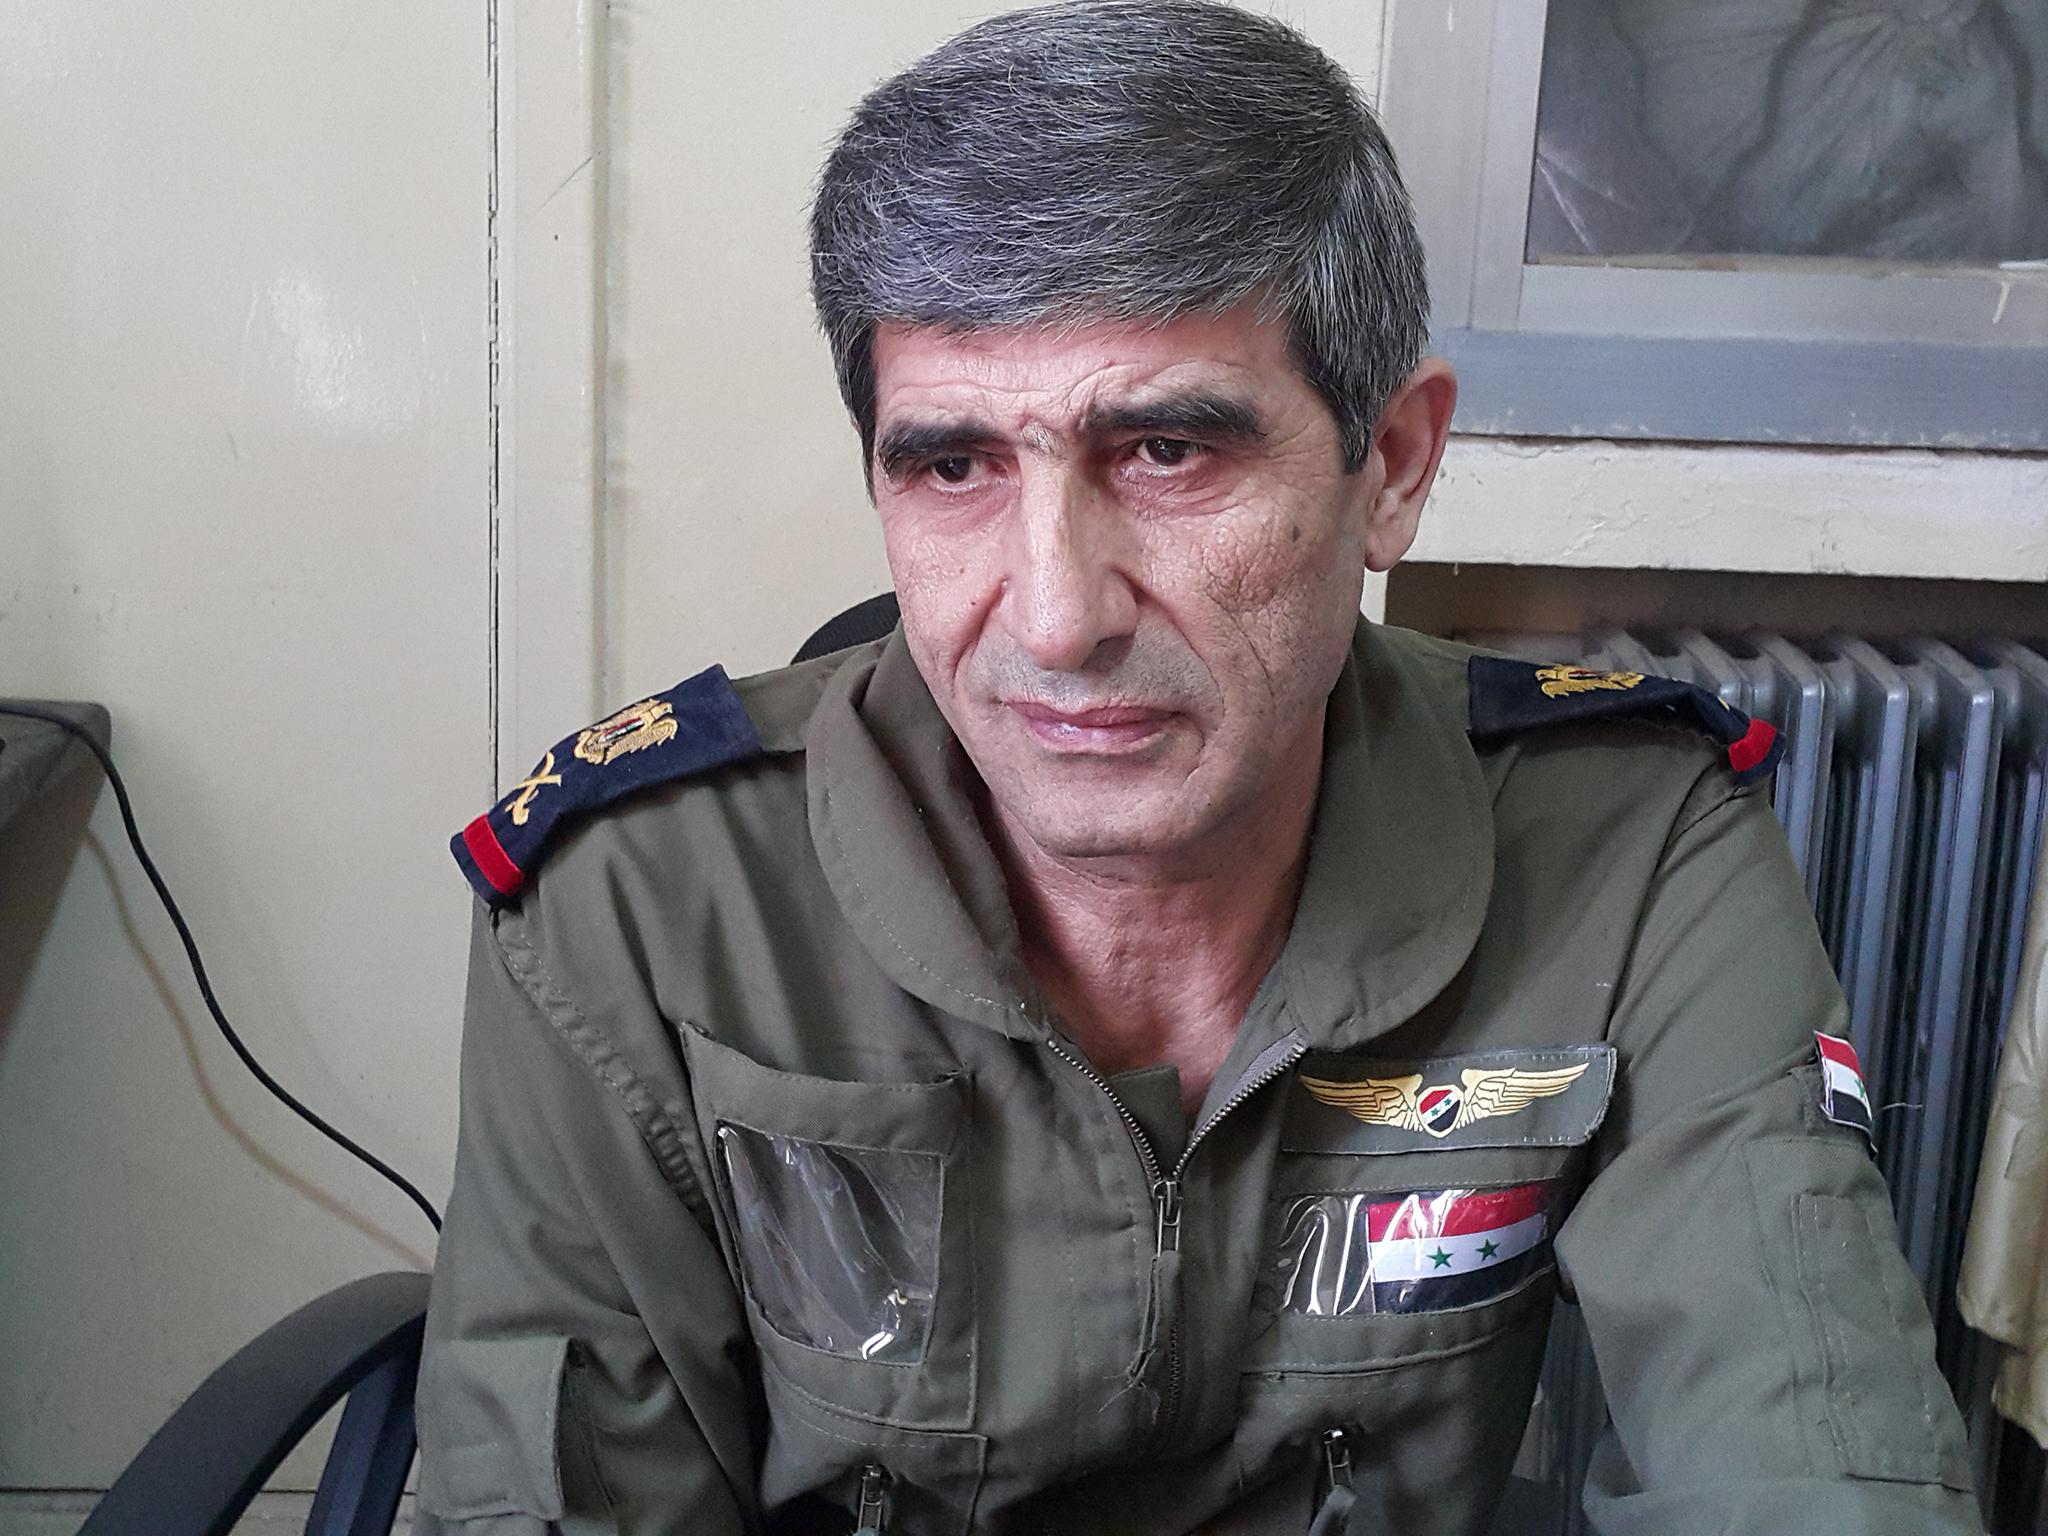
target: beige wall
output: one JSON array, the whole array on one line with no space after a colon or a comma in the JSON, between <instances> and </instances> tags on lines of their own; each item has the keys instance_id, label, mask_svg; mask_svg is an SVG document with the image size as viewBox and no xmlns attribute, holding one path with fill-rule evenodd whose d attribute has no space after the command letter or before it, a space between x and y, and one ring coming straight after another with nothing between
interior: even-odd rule
<instances>
[{"instance_id":1,"label":"beige wall","mask_svg":"<svg viewBox=\"0 0 2048 1536\"><path fill-rule=\"evenodd\" d=\"M1418 561L1777 572L2048 582L2048 457L2023 455L1458 438L1449 450L1413 556Z\"/></svg>"},{"instance_id":2,"label":"beige wall","mask_svg":"<svg viewBox=\"0 0 2048 1536\"><path fill-rule=\"evenodd\" d=\"M0 0L0 692L103 700L148 842L198 933L229 1011L263 1058L304 1097L441 1194L451 1161L454 1046L467 901L442 845L488 797L489 440L485 239L490 131L483 4L241 5L219 0ZM265 1099L218 1041L104 793L86 824L9 836L0 868L0 1488L88 1488L105 1483L187 1390L255 1331L325 1288L362 1273L426 1263L432 1236L415 1212ZM0 1496L0 1531L73 1529L64 1502Z\"/></svg>"}]
</instances>

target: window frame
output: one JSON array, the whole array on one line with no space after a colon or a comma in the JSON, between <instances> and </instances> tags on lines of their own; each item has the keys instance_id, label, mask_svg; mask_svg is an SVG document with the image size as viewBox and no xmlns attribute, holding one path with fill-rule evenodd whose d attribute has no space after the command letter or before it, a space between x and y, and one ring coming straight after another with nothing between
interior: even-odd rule
<instances>
[{"instance_id":1,"label":"window frame","mask_svg":"<svg viewBox=\"0 0 2048 1536\"><path fill-rule=\"evenodd\" d=\"M1929 268L1904 274L1874 263L1748 258L1731 270L1525 259L1547 0L1390 0L1381 107L1413 197L1431 269L1434 347L1456 365L1463 383L1458 430L1481 434L2026 451L2048 450L2048 271L2041 263L1999 268Z\"/></svg>"}]
</instances>

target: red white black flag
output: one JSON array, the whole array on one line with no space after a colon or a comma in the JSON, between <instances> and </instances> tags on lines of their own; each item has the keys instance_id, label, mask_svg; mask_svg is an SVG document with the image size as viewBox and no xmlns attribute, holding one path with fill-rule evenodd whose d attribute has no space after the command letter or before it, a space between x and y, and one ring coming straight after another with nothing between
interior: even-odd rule
<instances>
[{"instance_id":1,"label":"red white black flag","mask_svg":"<svg viewBox=\"0 0 2048 1536\"><path fill-rule=\"evenodd\" d=\"M1286 1310L1324 1316L1448 1310L1501 1295L1549 1264L1551 1185L1537 1183L1492 1190L1453 1189L1405 1193L1305 1196L1292 1203L1283 1226L1279 1262Z\"/></svg>"},{"instance_id":2,"label":"red white black flag","mask_svg":"<svg viewBox=\"0 0 2048 1536\"><path fill-rule=\"evenodd\" d=\"M1867 1136L1874 1136L1874 1118L1857 1053L1848 1041L1816 1031L1815 1038L1822 1072L1821 1105L1823 1112L1830 1120L1862 1131Z\"/></svg>"}]
</instances>

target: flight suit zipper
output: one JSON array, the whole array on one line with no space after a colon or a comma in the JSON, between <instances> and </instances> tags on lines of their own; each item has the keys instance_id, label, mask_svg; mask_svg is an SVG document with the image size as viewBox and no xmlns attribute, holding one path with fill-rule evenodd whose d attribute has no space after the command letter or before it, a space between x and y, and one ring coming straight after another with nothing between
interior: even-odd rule
<instances>
[{"instance_id":1,"label":"flight suit zipper","mask_svg":"<svg viewBox=\"0 0 2048 1536\"><path fill-rule=\"evenodd\" d=\"M1323 1458L1324 1492L1340 1488L1349 1489L1352 1485L1352 1479L1349 1431L1340 1427L1327 1430L1321 1438Z\"/></svg>"},{"instance_id":2,"label":"flight suit zipper","mask_svg":"<svg viewBox=\"0 0 2048 1536\"><path fill-rule=\"evenodd\" d=\"M1255 1058L1216 1112L1196 1126L1171 1172L1164 1169L1144 1130L1106 1078L1056 1034L1047 1041L1052 1052L1096 1086L1106 1096L1123 1123L1146 1176L1155 1214L1154 1286L1156 1294L1162 1269L1168 1264L1167 1255L1178 1255L1185 1173L1197 1148L1216 1125L1306 1055L1307 1043L1291 1032ZM1165 1338L1166 1378L1155 1441L1163 1446L1172 1437L1184 1389L1180 1324L1177 1305ZM1155 1294L1152 1305L1177 1298L1161 1298ZM1173 1270L1173 1288L1178 1288L1177 1265Z\"/></svg>"},{"instance_id":3,"label":"flight suit zipper","mask_svg":"<svg viewBox=\"0 0 2048 1536\"><path fill-rule=\"evenodd\" d=\"M862 1471L859 1487L859 1500L855 1536L883 1536L886 1529L886 1499L890 1481L888 1472L878 1464L868 1464Z\"/></svg>"},{"instance_id":4,"label":"flight suit zipper","mask_svg":"<svg viewBox=\"0 0 2048 1536\"><path fill-rule=\"evenodd\" d=\"M1327 1431L1319 1439L1322 1455L1316 1508L1308 1529L1308 1536L1334 1536L1350 1528L1357 1497L1353 1484L1351 1448L1352 1431L1338 1426Z\"/></svg>"}]
</instances>

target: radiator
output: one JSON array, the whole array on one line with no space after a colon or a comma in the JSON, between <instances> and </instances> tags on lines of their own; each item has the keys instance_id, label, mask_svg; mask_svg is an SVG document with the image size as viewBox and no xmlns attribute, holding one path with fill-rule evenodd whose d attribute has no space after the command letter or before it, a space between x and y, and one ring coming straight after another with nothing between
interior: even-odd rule
<instances>
[{"instance_id":1,"label":"radiator","mask_svg":"<svg viewBox=\"0 0 2048 1536\"><path fill-rule=\"evenodd\" d=\"M2017 977L2028 903L2048 821L2048 658L2008 639L1953 644L1929 638L1791 640L1779 635L1627 630L1580 635L1468 634L1460 638L1531 659L1667 675L1700 684L1736 708L1774 723L1787 741L1772 798L1843 990L1876 1115L1877 1156L1891 1193L1900 1242L1935 1316L1940 1363L1969 1421L1981 1488L1990 1488L2003 1435L1988 1402L1991 1351L1957 1316L1954 1299L1996 1065ZM1594 1363L1575 1309L1560 1306L1521 1468L1552 1492L1555 1531L1574 1536L1586 1529L1578 1498L1592 1444L1607 1420Z\"/></svg>"}]
</instances>

